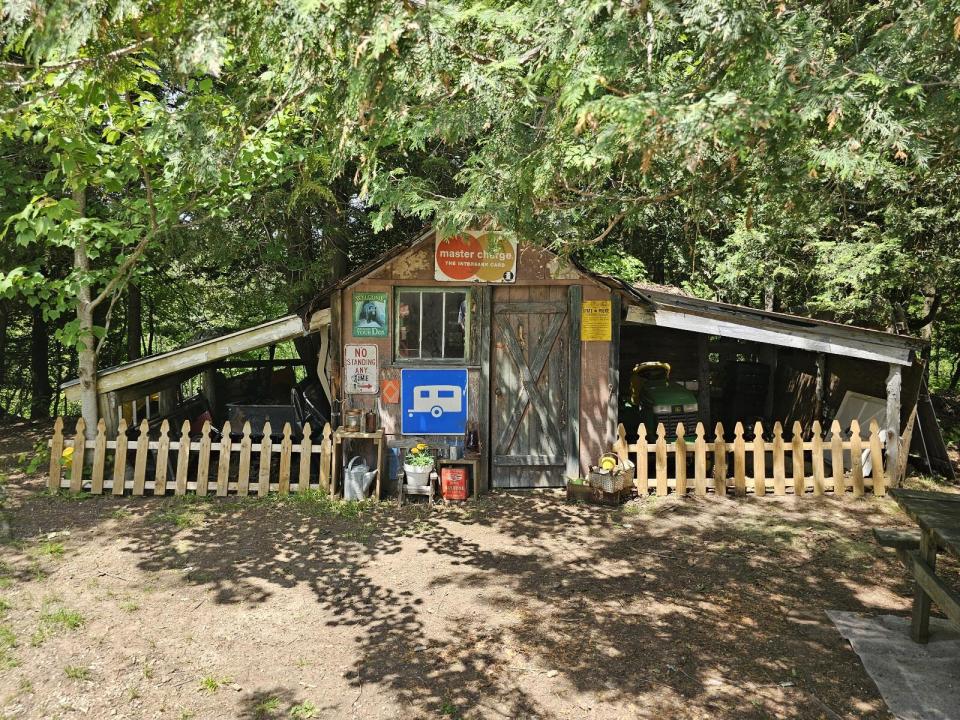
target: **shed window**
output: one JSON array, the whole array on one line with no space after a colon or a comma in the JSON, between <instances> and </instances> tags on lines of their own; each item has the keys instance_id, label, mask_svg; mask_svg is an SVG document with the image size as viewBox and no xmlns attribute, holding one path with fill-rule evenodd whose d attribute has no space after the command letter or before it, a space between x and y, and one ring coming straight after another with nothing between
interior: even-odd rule
<instances>
[{"instance_id":1,"label":"shed window","mask_svg":"<svg viewBox=\"0 0 960 720\"><path fill-rule=\"evenodd\" d=\"M396 314L396 358L401 359L413 359L439 361L447 360L462 361L466 359L469 316L468 289L447 289L439 288L405 289L397 290L395 301Z\"/></svg>"}]
</instances>

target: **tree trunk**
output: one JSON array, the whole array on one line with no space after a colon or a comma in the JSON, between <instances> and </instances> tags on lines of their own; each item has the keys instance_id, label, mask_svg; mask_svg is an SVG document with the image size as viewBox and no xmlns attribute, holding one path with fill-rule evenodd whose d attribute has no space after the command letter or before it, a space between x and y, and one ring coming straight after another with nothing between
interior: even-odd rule
<instances>
[{"instance_id":1,"label":"tree trunk","mask_svg":"<svg viewBox=\"0 0 960 720\"><path fill-rule=\"evenodd\" d=\"M7 341L8 319L9 316L8 303L4 301L0 301L0 388L4 384L6 368L6 349Z\"/></svg>"},{"instance_id":2,"label":"tree trunk","mask_svg":"<svg viewBox=\"0 0 960 720\"><path fill-rule=\"evenodd\" d=\"M31 344L31 395L30 416L32 420L50 418L50 407L52 396L49 361L49 327L43 315L42 307L38 305L32 311Z\"/></svg>"},{"instance_id":3,"label":"tree trunk","mask_svg":"<svg viewBox=\"0 0 960 720\"><path fill-rule=\"evenodd\" d=\"M131 361L140 358L142 354L142 299L139 287L132 282L128 284L127 293L127 360Z\"/></svg>"},{"instance_id":4,"label":"tree trunk","mask_svg":"<svg viewBox=\"0 0 960 720\"><path fill-rule=\"evenodd\" d=\"M87 436L91 439L95 439L98 419L97 366L96 339L93 333L94 317L90 285L85 281L79 285L76 309L79 328L78 374L80 387L81 405L81 414L85 422ZM74 250L74 269L85 275L91 269L85 238L82 234L77 238ZM85 216L86 192L82 189L75 189L72 193L79 217Z\"/></svg>"}]
</instances>

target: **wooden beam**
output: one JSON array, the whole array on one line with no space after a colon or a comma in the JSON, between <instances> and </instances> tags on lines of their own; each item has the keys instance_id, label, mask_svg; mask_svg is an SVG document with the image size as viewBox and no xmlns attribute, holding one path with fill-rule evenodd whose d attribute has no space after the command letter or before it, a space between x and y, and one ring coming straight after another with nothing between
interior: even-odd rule
<instances>
[{"instance_id":1,"label":"wooden beam","mask_svg":"<svg viewBox=\"0 0 960 720\"><path fill-rule=\"evenodd\" d=\"M226 360L215 363L211 366L218 369L225 368L263 368L286 367L295 367L304 366L305 362L300 359L275 359L271 360L265 359L254 359L252 360Z\"/></svg>"},{"instance_id":2,"label":"wooden beam","mask_svg":"<svg viewBox=\"0 0 960 720\"><path fill-rule=\"evenodd\" d=\"M888 461L888 467L892 476L892 482L896 487L900 487L903 478L899 471L900 465L900 425L902 378L902 369L901 365L890 363L886 384L886 413L888 437L886 448ZM908 447L904 451L909 451Z\"/></svg>"},{"instance_id":3,"label":"wooden beam","mask_svg":"<svg viewBox=\"0 0 960 720\"><path fill-rule=\"evenodd\" d=\"M490 436L490 392L491 332L493 297L493 287L484 285L478 292L480 333L479 338L478 359L480 367L479 378L478 421L478 432L480 460L479 465L479 477L475 481L475 493L486 492L492 485L492 478Z\"/></svg>"},{"instance_id":4,"label":"wooden beam","mask_svg":"<svg viewBox=\"0 0 960 720\"><path fill-rule=\"evenodd\" d=\"M852 338L843 338L818 334L816 328L794 328L784 329L763 325L758 321L732 320L660 308L651 313L646 307L630 306L627 315L627 323L645 324L744 340L816 352L821 352L901 365L910 365L912 351L908 348L889 346Z\"/></svg>"},{"instance_id":5,"label":"wooden beam","mask_svg":"<svg viewBox=\"0 0 960 720\"><path fill-rule=\"evenodd\" d=\"M326 308L313 312L310 317L307 328L309 332L315 332L330 324L331 312L331 308Z\"/></svg>"}]
</instances>

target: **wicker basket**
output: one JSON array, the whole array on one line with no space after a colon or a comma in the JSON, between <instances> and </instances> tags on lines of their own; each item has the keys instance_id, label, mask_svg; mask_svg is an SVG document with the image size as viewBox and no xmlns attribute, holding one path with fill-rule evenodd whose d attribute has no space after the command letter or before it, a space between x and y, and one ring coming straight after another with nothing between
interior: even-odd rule
<instances>
[{"instance_id":1,"label":"wicker basket","mask_svg":"<svg viewBox=\"0 0 960 720\"><path fill-rule=\"evenodd\" d=\"M617 470L609 472L605 472L596 467L592 467L590 473L589 480L591 487L598 488L605 492L610 493L618 492L624 488L623 474Z\"/></svg>"}]
</instances>

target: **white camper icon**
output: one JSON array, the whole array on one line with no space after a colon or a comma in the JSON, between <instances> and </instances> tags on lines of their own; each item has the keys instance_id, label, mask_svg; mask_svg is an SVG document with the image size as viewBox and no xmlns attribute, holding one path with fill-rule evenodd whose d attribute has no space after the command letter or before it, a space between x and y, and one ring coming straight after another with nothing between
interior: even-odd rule
<instances>
[{"instance_id":1,"label":"white camper icon","mask_svg":"<svg viewBox=\"0 0 960 720\"><path fill-rule=\"evenodd\" d=\"M463 391L461 387L453 385L425 385L413 387L413 406L408 411L408 416L412 417L415 413L423 413L428 412L435 418L441 417L444 412L458 413L462 412Z\"/></svg>"}]
</instances>

